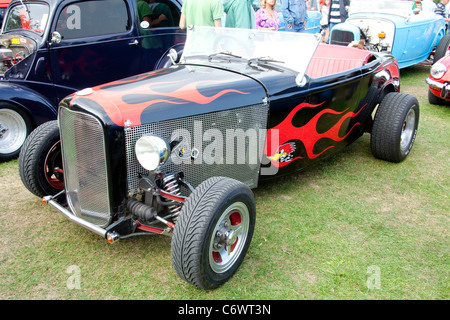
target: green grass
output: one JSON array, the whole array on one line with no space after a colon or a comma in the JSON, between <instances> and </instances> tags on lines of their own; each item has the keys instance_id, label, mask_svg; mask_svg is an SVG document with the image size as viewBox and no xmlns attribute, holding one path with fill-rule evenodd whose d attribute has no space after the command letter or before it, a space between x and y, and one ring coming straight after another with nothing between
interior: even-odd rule
<instances>
[{"instance_id":1,"label":"green grass","mask_svg":"<svg viewBox=\"0 0 450 320\"><path fill-rule=\"evenodd\" d=\"M404 163L394 164L375 159L370 152L369 135L364 136L343 152L304 172L262 184L255 190L257 209L257 222L253 240L243 264L231 281L213 291L205 291L194 287L179 279L172 267L170 257L170 238L159 236L133 238L110 245L96 235L68 221L53 209L40 203L39 199L28 192L20 182L17 160L0 164L0 299L260 299L449 299L449 158L450 107L428 105L426 79L429 68L416 66L401 71L402 91L413 94L419 99L421 110L419 132L411 154ZM68 289L72 274L67 273L69 266L78 266L80 273L80 289ZM376 278L379 289L367 285L373 278L373 269L380 271Z\"/></svg>"}]
</instances>

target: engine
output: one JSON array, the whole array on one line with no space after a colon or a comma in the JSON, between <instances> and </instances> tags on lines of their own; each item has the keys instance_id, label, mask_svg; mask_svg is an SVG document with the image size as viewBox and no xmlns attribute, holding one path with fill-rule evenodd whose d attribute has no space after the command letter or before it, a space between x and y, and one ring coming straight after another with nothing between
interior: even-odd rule
<instances>
[{"instance_id":1,"label":"engine","mask_svg":"<svg viewBox=\"0 0 450 320\"><path fill-rule=\"evenodd\" d=\"M1 48L0 51L0 74L3 75L6 71L12 67L13 59L13 54L12 50L3 48Z\"/></svg>"},{"instance_id":2,"label":"engine","mask_svg":"<svg viewBox=\"0 0 450 320\"><path fill-rule=\"evenodd\" d=\"M33 41L22 36L7 35L3 35L0 39L0 76L3 76L11 67L20 62L34 52L36 47Z\"/></svg>"},{"instance_id":3,"label":"engine","mask_svg":"<svg viewBox=\"0 0 450 320\"><path fill-rule=\"evenodd\" d=\"M345 23L339 24L335 27L333 29L331 33L331 42L332 44L356 46L360 41L364 43L364 48L370 51L384 52L388 52L392 51L392 47L395 28L394 24L390 21L377 18L348 18Z\"/></svg>"}]
</instances>

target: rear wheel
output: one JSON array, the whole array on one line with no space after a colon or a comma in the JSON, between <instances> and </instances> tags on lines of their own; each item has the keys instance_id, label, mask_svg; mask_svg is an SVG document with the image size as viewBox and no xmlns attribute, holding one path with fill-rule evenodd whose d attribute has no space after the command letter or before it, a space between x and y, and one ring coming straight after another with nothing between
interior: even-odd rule
<instances>
[{"instance_id":1,"label":"rear wheel","mask_svg":"<svg viewBox=\"0 0 450 320\"><path fill-rule=\"evenodd\" d=\"M57 121L49 121L38 127L31 133L25 142L20 153L19 160L19 171L21 179L27 189L38 197L42 197L48 195L54 195L64 188L64 179L62 167L62 159L59 130Z\"/></svg>"},{"instance_id":2,"label":"rear wheel","mask_svg":"<svg viewBox=\"0 0 450 320\"><path fill-rule=\"evenodd\" d=\"M246 185L233 179L220 177L213 177L200 184L188 198L181 212L175 227L172 243L172 260L174 268L181 278L192 284L205 289L212 289L224 283L234 274L241 264L249 247L253 233L255 223L256 211L253 193Z\"/></svg>"},{"instance_id":3,"label":"rear wheel","mask_svg":"<svg viewBox=\"0 0 450 320\"><path fill-rule=\"evenodd\" d=\"M33 125L27 114L19 108L11 104L1 103L0 106L0 161L7 161L17 157L24 142L29 133L32 131Z\"/></svg>"},{"instance_id":4,"label":"rear wheel","mask_svg":"<svg viewBox=\"0 0 450 320\"><path fill-rule=\"evenodd\" d=\"M378 158L392 162L401 162L407 157L414 143L417 131L419 118L419 105L417 99L412 95L400 93L388 93L380 104L376 112L371 137L371 146L373 155Z\"/></svg>"}]
</instances>

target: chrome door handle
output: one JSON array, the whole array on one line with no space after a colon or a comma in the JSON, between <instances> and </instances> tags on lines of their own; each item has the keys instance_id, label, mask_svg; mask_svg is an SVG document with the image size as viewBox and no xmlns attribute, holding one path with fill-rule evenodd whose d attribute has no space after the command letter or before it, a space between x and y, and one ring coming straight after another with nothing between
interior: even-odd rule
<instances>
[{"instance_id":1,"label":"chrome door handle","mask_svg":"<svg viewBox=\"0 0 450 320\"><path fill-rule=\"evenodd\" d=\"M138 45L139 43L140 42L136 39L133 40L133 41L128 44L131 45Z\"/></svg>"}]
</instances>

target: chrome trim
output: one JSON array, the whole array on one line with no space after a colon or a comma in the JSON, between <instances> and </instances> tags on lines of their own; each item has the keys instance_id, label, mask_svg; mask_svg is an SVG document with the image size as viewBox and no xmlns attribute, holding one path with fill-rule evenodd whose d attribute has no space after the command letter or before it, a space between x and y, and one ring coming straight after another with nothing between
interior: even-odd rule
<instances>
[{"instance_id":1,"label":"chrome trim","mask_svg":"<svg viewBox=\"0 0 450 320\"><path fill-rule=\"evenodd\" d=\"M433 80L429 78L428 77L425 81L426 83L434 88L440 89L442 90L446 85L446 84Z\"/></svg>"},{"instance_id":2,"label":"chrome trim","mask_svg":"<svg viewBox=\"0 0 450 320\"><path fill-rule=\"evenodd\" d=\"M108 232L104 229L100 227L76 216L70 211L68 210L57 202L52 196L45 196L43 199L45 203L46 203L50 205L54 208L58 210L61 214L71 221L97 234L105 238L108 236ZM114 237L115 240L118 240L118 237Z\"/></svg>"}]
</instances>

